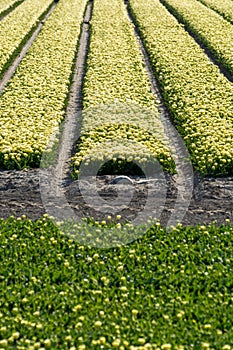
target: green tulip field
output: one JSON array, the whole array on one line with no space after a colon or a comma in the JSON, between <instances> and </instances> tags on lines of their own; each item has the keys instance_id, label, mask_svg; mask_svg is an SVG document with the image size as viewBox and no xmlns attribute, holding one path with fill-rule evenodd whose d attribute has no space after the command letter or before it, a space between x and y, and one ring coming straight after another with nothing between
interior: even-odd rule
<instances>
[{"instance_id":1,"label":"green tulip field","mask_svg":"<svg viewBox=\"0 0 233 350\"><path fill-rule=\"evenodd\" d=\"M1 267L0 272L0 349L133 349L217 349L230 350L233 346L233 258L232 254L233 234L233 227L226 223L217 229L215 225L191 227L176 226L169 234L157 223L140 239L128 245L103 250L81 245L65 236L47 217L35 222L24 218L15 219L0 220ZM88 225L84 221L79 230L88 230ZM108 224L95 223L99 226Z\"/></svg>"},{"instance_id":2,"label":"green tulip field","mask_svg":"<svg viewBox=\"0 0 233 350\"><path fill-rule=\"evenodd\" d=\"M83 72L81 91L82 116L79 121L79 136L74 145L67 166L71 183L79 179L82 165L104 164L98 175L116 175L134 171L132 163L148 166L156 160L165 174L175 178L180 168L173 151L174 146L164 126L162 112L166 113L188 152L194 173L201 178L230 178L233 173L233 0L60 0L56 2L49 0L0 0L0 80L5 75L38 25L42 21L42 28L6 85L0 96L0 173L19 173L39 169L43 153L68 118L68 109L83 30L88 30L89 36L84 67L78 67L78 73ZM63 223L46 214L35 220L30 219L25 210L25 216L0 218L0 350L233 350L233 224L228 218L221 225L216 221L189 226L180 223L167 229L154 217L141 226L123 220L121 215L109 214L104 220L85 216L75 227L75 236L65 234ZM92 244L93 232L97 242L100 237L107 244L110 232L121 237L115 247L101 248ZM91 20L87 20L84 15L91 5ZM152 87L151 80L156 81L158 91ZM200 43L209 50L206 54ZM12 187L13 196L17 189ZM51 10L45 21L44 16Z\"/></svg>"}]
</instances>

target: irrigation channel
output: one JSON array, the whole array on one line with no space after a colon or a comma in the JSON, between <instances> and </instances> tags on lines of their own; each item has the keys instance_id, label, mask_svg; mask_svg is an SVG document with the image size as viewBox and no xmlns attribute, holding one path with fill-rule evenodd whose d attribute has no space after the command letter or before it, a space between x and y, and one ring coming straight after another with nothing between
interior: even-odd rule
<instances>
[{"instance_id":1,"label":"irrigation channel","mask_svg":"<svg viewBox=\"0 0 233 350\"><path fill-rule=\"evenodd\" d=\"M93 2L90 2L87 7L82 26L80 41L66 113L65 121L61 127L61 140L56 161L48 170L42 168L17 171L0 171L0 216L5 218L11 215L19 216L25 215L34 220L40 217L47 212L63 216L67 211L67 215L74 214L84 217L88 215L100 218L98 213L83 197L79 187L79 180L73 181L69 175L69 160L79 133L79 129L81 122L82 95L83 78L85 73L85 64L88 53L88 48L90 33L90 24ZM203 178L194 172L188 159L188 154L182 140L174 127L166 107L163 102L158 84L152 72L149 59L136 27L134 25L136 35L141 49L153 92L157 98L160 114L164 129L173 147L172 152L176 159L177 175L164 174L166 185L166 196L160 219L162 226L171 225L181 221L184 225L207 224L215 221L219 224L228 219L233 220L232 194L233 190L233 177L221 178ZM155 195L156 202L156 185L152 178L142 182L138 177L131 177L131 184L134 188L134 194L129 206L121 212L123 218L132 219L145 209L148 191ZM95 177L97 191L93 192L93 201L99 198L109 203L117 196L118 185L113 183L116 176L108 175ZM6 73L0 87L1 92L19 64L18 57ZM20 57L23 57L35 38L36 32L32 36L22 50ZM124 2L129 16L129 21L133 22L128 6L127 1ZM148 211L153 215L153 208L148 207ZM124 186L129 186L129 184L120 184L124 192ZM42 24L36 30L40 31Z\"/></svg>"}]
</instances>

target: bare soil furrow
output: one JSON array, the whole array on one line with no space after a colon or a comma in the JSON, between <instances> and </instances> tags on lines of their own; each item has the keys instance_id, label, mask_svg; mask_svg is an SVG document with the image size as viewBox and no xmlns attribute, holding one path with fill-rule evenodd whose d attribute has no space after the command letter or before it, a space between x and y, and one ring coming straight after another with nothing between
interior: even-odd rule
<instances>
[{"instance_id":1,"label":"bare soil furrow","mask_svg":"<svg viewBox=\"0 0 233 350\"><path fill-rule=\"evenodd\" d=\"M207 224L215 221L219 224L224 223L227 218L233 223L233 200L232 196L233 190L233 177L223 178L200 178L197 174L195 177L193 195L190 204L182 221L183 225L188 225ZM46 213L41 197L39 179L39 169L32 169L25 171L8 171L0 172L0 217L6 218L11 215L18 216L26 215L33 220L39 219L42 215ZM95 214L93 210L85 203L78 189L78 181L68 183L64 190L67 201L74 212L86 214ZM175 183L173 178L168 176L167 181L169 188L167 195L166 205L161 218L162 225L166 225L173 209L177 194ZM105 176L97 179L99 191L109 202L114 195L114 186L110 184L111 176ZM134 213L137 208L140 210L142 202L145 198L146 190L142 185L137 185L137 193L134 199ZM130 208L127 214L129 214Z\"/></svg>"}]
</instances>

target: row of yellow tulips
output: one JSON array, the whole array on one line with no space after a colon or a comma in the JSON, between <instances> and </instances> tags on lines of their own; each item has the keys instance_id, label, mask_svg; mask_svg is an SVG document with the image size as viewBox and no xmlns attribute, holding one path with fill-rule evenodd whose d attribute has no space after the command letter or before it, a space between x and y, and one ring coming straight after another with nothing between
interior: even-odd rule
<instances>
[{"instance_id":1,"label":"row of yellow tulips","mask_svg":"<svg viewBox=\"0 0 233 350\"><path fill-rule=\"evenodd\" d=\"M205 5L207 6L211 9L215 11L225 18L228 21L232 23L233 23L233 2L230 0L198 0L201 2Z\"/></svg>"},{"instance_id":2,"label":"row of yellow tulips","mask_svg":"<svg viewBox=\"0 0 233 350\"><path fill-rule=\"evenodd\" d=\"M3 15L8 13L12 9L23 0L8 0L10 1L4 0L0 0L0 17L4 16Z\"/></svg>"},{"instance_id":3,"label":"row of yellow tulips","mask_svg":"<svg viewBox=\"0 0 233 350\"><path fill-rule=\"evenodd\" d=\"M209 50L216 58L219 63L227 69L228 69L233 78L233 49L232 45L233 39L233 26L220 15L196 0L186 0L185 2L182 0L162 0L161 2L167 6L177 17L194 35L200 39Z\"/></svg>"},{"instance_id":4,"label":"row of yellow tulips","mask_svg":"<svg viewBox=\"0 0 233 350\"><path fill-rule=\"evenodd\" d=\"M58 128L60 123L64 116L72 69L76 51L81 25L86 4L86 0L74 0L66 1L64 0L59 2L25 57L22 61L1 97L0 104L1 115L0 124L1 131L0 138L0 166L8 169L15 168L22 168L26 166L38 166L41 155L47 144L51 136Z\"/></svg>"},{"instance_id":5,"label":"row of yellow tulips","mask_svg":"<svg viewBox=\"0 0 233 350\"><path fill-rule=\"evenodd\" d=\"M130 7L150 57L153 69L160 83L164 98L173 116L178 129L183 136L196 169L203 174L211 173L218 174L232 173L233 165L233 108L232 104L233 94L232 84L220 73L218 68L211 63L203 51L177 21L158 0L145 0L141 2L130 0Z\"/></svg>"},{"instance_id":6,"label":"row of yellow tulips","mask_svg":"<svg viewBox=\"0 0 233 350\"><path fill-rule=\"evenodd\" d=\"M232 23L233 23L233 4L232 0L198 0L201 2L205 5L212 9L224 17L224 18Z\"/></svg>"},{"instance_id":7,"label":"row of yellow tulips","mask_svg":"<svg viewBox=\"0 0 233 350\"><path fill-rule=\"evenodd\" d=\"M39 1L33 0L26 0L19 6L0 22L0 78L9 65L14 57L18 54L22 46L35 28L39 21L43 16L43 15L48 9L52 3L52 0L43 0Z\"/></svg>"},{"instance_id":8,"label":"row of yellow tulips","mask_svg":"<svg viewBox=\"0 0 233 350\"><path fill-rule=\"evenodd\" d=\"M74 167L74 174L78 176L81 163L113 161L113 168L127 165L127 162L136 161L145 164L148 160L157 159L161 162L164 168L170 171L174 171L174 163L170 155L168 145L159 116L156 100L151 90L147 73L143 64L143 59L138 42L135 36L133 25L127 16L126 8L122 0L112 0L110 5L108 0L95 0L91 25L91 32L90 45L87 62L87 69L83 89L83 121L77 153L72 159Z\"/></svg>"}]
</instances>

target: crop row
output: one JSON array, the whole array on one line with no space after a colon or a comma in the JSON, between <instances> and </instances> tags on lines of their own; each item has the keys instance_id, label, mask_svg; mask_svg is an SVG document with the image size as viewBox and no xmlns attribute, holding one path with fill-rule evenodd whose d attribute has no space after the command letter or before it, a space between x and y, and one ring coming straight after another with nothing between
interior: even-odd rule
<instances>
[{"instance_id":1,"label":"crop row","mask_svg":"<svg viewBox=\"0 0 233 350\"><path fill-rule=\"evenodd\" d=\"M13 350L43 349L78 350L101 349L140 350L209 350L232 350L233 344L232 252L233 238L233 230L231 226L223 225L219 227L210 226L186 227L178 226L168 233L158 225L154 226L141 238L127 245L112 249L88 248L68 238L50 220L43 218L37 221L10 218L6 220L0 220L0 258L1 262L0 279L0 345L2 349ZM93 231L93 224L89 225L82 223L76 228L87 235ZM106 223L95 224L100 231Z\"/></svg>"},{"instance_id":2,"label":"crop row","mask_svg":"<svg viewBox=\"0 0 233 350\"><path fill-rule=\"evenodd\" d=\"M0 0L0 17L2 17L8 13L22 2L24 0L8 0L10 1L4 0Z\"/></svg>"},{"instance_id":3,"label":"crop row","mask_svg":"<svg viewBox=\"0 0 233 350\"><path fill-rule=\"evenodd\" d=\"M158 0L146 0L142 3L135 0L130 0L130 7L139 29L150 58L154 72L158 79L162 90L164 99L170 110L179 131L184 139L196 169L203 174L211 173L222 174L232 173L233 161L233 149L232 100L233 95L232 84L220 73L218 68L210 62L208 58L193 39Z\"/></svg>"},{"instance_id":4,"label":"crop row","mask_svg":"<svg viewBox=\"0 0 233 350\"><path fill-rule=\"evenodd\" d=\"M0 159L1 167L8 168L21 168L27 166L38 166L43 151L53 133L58 130L59 125L64 116L65 108L76 50L80 32L80 28L86 3L86 0L70 0L69 2L61 1L57 6L45 24L42 30L19 66L14 76L10 81L1 98L0 105L1 112Z\"/></svg>"},{"instance_id":5,"label":"crop row","mask_svg":"<svg viewBox=\"0 0 233 350\"><path fill-rule=\"evenodd\" d=\"M233 78L233 51L232 47L233 37L233 26L220 15L196 0L189 0L185 1L179 0L161 0L162 3L166 5L177 18L201 41L216 58L218 62L230 72Z\"/></svg>"},{"instance_id":6,"label":"crop row","mask_svg":"<svg viewBox=\"0 0 233 350\"><path fill-rule=\"evenodd\" d=\"M17 54L22 47L22 46L33 31L40 20L51 5L53 1L49 0L36 1L34 0L26 0L19 6L10 14L0 22L0 78L8 67L12 60Z\"/></svg>"},{"instance_id":7,"label":"crop row","mask_svg":"<svg viewBox=\"0 0 233 350\"><path fill-rule=\"evenodd\" d=\"M224 17L227 20L233 24L233 4L232 0L198 0L201 2L205 5L214 10Z\"/></svg>"},{"instance_id":8,"label":"crop row","mask_svg":"<svg viewBox=\"0 0 233 350\"><path fill-rule=\"evenodd\" d=\"M87 69L83 89L83 104L84 108L81 135L78 145L78 151L72 159L75 174L79 174L79 167L81 163L98 162L113 160L111 166L122 169L134 160L145 165L149 160L158 159L167 170L174 171L174 162L171 158L158 112L156 100L151 90L149 80L143 64L143 59L138 42L135 36L134 29L127 16L125 5L121 0L113 0L110 7L108 0L95 0L94 5L91 26L90 46L87 61Z\"/></svg>"}]
</instances>

